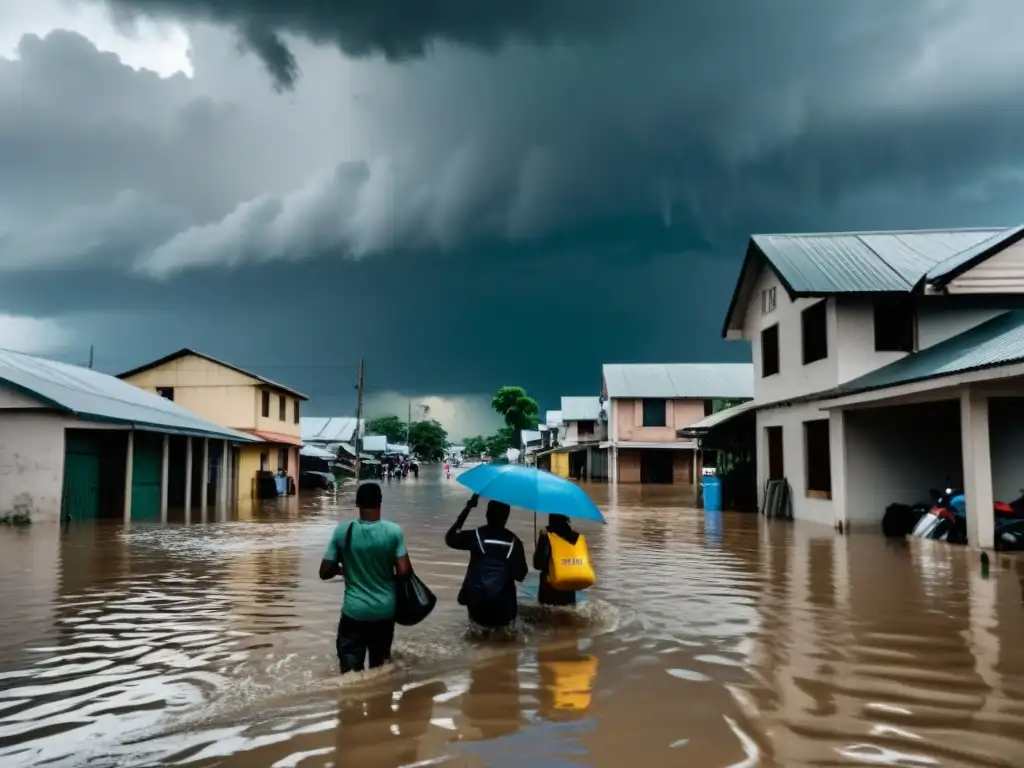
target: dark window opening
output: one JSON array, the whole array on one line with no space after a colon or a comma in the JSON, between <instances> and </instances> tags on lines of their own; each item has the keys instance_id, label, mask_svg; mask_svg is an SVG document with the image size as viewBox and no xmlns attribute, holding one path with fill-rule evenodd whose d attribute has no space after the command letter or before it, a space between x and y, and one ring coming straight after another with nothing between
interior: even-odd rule
<instances>
[{"instance_id":1,"label":"dark window opening","mask_svg":"<svg viewBox=\"0 0 1024 768\"><path fill-rule=\"evenodd\" d=\"M279 421L286 421L287 400L285 396L281 395L279 397Z\"/></svg>"},{"instance_id":2,"label":"dark window opening","mask_svg":"<svg viewBox=\"0 0 1024 768\"><path fill-rule=\"evenodd\" d=\"M714 412L714 400L703 400L704 412L705 417L712 415Z\"/></svg>"},{"instance_id":3,"label":"dark window opening","mask_svg":"<svg viewBox=\"0 0 1024 768\"><path fill-rule=\"evenodd\" d=\"M269 451L263 451L260 455L260 471L269 471Z\"/></svg>"},{"instance_id":4,"label":"dark window opening","mask_svg":"<svg viewBox=\"0 0 1024 768\"><path fill-rule=\"evenodd\" d=\"M300 421L300 401L295 399L294 404L294 423L299 425Z\"/></svg>"},{"instance_id":5,"label":"dark window opening","mask_svg":"<svg viewBox=\"0 0 1024 768\"><path fill-rule=\"evenodd\" d=\"M831 499L830 431L828 419L804 422L806 466L806 491L808 496L827 499Z\"/></svg>"},{"instance_id":6,"label":"dark window opening","mask_svg":"<svg viewBox=\"0 0 1024 768\"><path fill-rule=\"evenodd\" d=\"M765 428L768 457L768 479L773 481L784 479L783 442L783 428L780 426L770 426Z\"/></svg>"},{"instance_id":7,"label":"dark window opening","mask_svg":"<svg viewBox=\"0 0 1024 768\"><path fill-rule=\"evenodd\" d=\"M802 328L803 362L805 365L828 358L827 309L827 300L822 300L803 311L801 316Z\"/></svg>"},{"instance_id":8,"label":"dark window opening","mask_svg":"<svg viewBox=\"0 0 1024 768\"><path fill-rule=\"evenodd\" d=\"M642 427L664 427L667 423L666 413L667 409L667 399L660 399L646 398L642 400L643 416Z\"/></svg>"},{"instance_id":9,"label":"dark window opening","mask_svg":"<svg viewBox=\"0 0 1024 768\"><path fill-rule=\"evenodd\" d=\"M594 436L596 423L592 420L580 420L577 424L578 439L590 438Z\"/></svg>"},{"instance_id":10,"label":"dark window opening","mask_svg":"<svg viewBox=\"0 0 1024 768\"><path fill-rule=\"evenodd\" d=\"M279 469L288 472L289 468L289 450L286 448L278 448L278 465Z\"/></svg>"},{"instance_id":11,"label":"dark window opening","mask_svg":"<svg viewBox=\"0 0 1024 768\"><path fill-rule=\"evenodd\" d=\"M672 484L674 480L674 452L669 450L641 450L639 458L640 462L640 482L644 484Z\"/></svg>"},{"instance_id":12,"label":"dark window opening","mask_svg":"<svg viewBox=\"0 0 1024 768\"><path fill-rule=\"evenodd\" d=\"M156 392L159 396L173 402L174 400L174 387L157 387Z\"/></svg>"},{"instance_id":13,"label":"dark window opening","mask_svg":"<svg viewBox=\"0 0 1024 768\"><path fill-rule=\"evenodd\" d=\"M905 302L877 304L874 308L874 330L875 350L881 352L902 352L911 353L916 351L916 313L913 305Z\"/></svg>"},{"instance_id":14,"label":"dark window opening","mask_svg":"<svg viewBox=\"0 0 1024 768\"><path fill-rule=\"evenodd\" d=\"M270 393L266 391L262 391L261 395L262 397L262 403L261 412L263 417L269 418L270 410Z\"/></svg>"},{"instance_id":15,"label":"dark window opening","mask_svg":"<svg viewBox=\"0 0 1024 768\"><path fill-rule=\"evenodd\" d=\"M768 377L780 373L779 344L779 334L778 323L761 331L761 337L762 377Z\"/></svg>"}]
</instances>

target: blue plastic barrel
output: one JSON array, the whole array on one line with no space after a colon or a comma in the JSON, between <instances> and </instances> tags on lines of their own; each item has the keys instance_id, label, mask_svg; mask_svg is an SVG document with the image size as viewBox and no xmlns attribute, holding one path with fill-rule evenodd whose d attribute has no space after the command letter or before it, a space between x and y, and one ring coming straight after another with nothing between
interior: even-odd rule
<instances>
[{"instance_id":1,"label":"blue plastic barrel","mask_svg":"<svg viewBox=\"0 0 1024 768\"><path fill-rule=\"evenodd\" d=\"M705 476L702 478L703 484L703 493L704 507L705 511L718 512L722 511L722 504L721 481L719 477L715 476Z\"/></svg>"}]
</instances>

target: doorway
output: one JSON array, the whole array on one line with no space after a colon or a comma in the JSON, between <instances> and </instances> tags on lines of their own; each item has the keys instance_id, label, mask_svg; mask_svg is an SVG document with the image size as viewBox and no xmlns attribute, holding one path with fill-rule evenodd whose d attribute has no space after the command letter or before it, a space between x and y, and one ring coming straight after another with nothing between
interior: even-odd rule
<instances>
[{"instance_id":1,"label":"doorway","mask_svg":"<svg viewBox=\"0 0 1024 768\"><path fill-rule=\"evenodd\" d=\"M646 484L673 484L673 452L669 450L641 450L640 455L640 482Z\"/></svg>"},{"instance_id":2,"label":"doorway","mask_svg":"<svg viewBox=\"0 0 1024 768\"><path fill-rule=\"evenodd\" d=\"M784 472L783 435L783 430L782 426L770 426L765 428L768 458L768 481L782 480L785 476Z\"/></svg>"}]
</instances>

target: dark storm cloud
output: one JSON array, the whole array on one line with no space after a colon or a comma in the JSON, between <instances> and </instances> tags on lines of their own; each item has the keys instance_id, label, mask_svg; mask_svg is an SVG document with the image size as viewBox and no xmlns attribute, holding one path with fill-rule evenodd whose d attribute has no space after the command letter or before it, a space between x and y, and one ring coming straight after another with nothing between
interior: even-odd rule
<instances>
[{"instance_id":1,"label":"dark storm cloud","mask_svg":"<svg viewBox=\"0 0 1024 768\"><path fill-rule=\"evenodd\" d=\"M587 40L608 33L638 17L669 9L675 0L643 0L634 3L594 0L518 0L514 2L481 2L477 0L351 0L332 2L317 0L108 0L108 4L122 15L142 14L208 21L232 26L260 57L280 86L292 86L301 66L280 35L287 32L320 43L335 45L348 56L382 55L395 62L424 56L435 42L453 42L491 51L510 40L542 42Z\"/></svg>"}]
</instances>

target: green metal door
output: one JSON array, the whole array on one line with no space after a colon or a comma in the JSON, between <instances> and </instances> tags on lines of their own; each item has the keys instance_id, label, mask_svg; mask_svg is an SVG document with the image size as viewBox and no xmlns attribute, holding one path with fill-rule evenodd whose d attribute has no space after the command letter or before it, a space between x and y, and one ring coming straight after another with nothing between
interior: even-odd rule
<instances>
[{"instance_id":1,"label":"green metal door","mask_svg":"<svg viewBox=\"0 0 1024 768\"><path fill-rule=\"evenodd\" d=\"M99 490L100 468L99 447L95 441L88 436L67 432L65 454L61 510L61 520L70 520L95 519L99 513Z\"/></svg>"},{"instance_id":2,"label":"green metal door","mask_svg":"<svg viewBox=\"0 0 1024 768\"><path fill-rule=\"evenodd\" d=\"M160 519L162 464L162 445L163 439L161 435L145 432L134 432L134 439L132 490L131 519L142 521Z\"/></svg>"}]
</instances>

